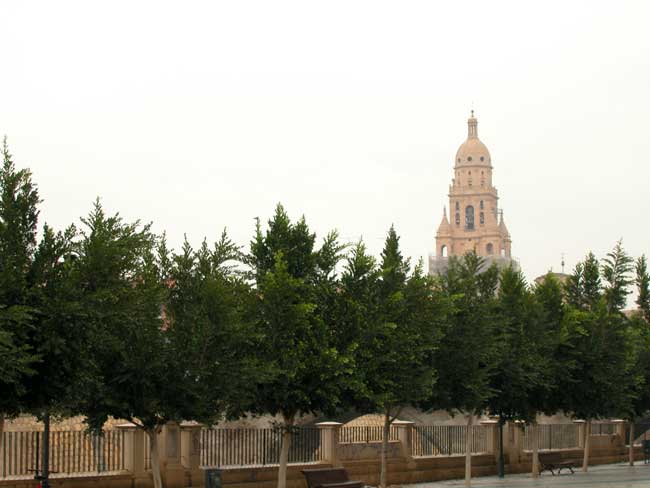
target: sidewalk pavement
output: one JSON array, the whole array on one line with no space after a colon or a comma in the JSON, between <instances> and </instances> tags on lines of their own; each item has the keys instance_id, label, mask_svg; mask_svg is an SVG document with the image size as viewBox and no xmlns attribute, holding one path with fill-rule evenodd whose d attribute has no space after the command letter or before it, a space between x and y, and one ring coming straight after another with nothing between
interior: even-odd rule
<instances>
[{"instance_id":1,"label":"sidewalk pavement","mask_svg":"<svg viewBox=\"0 0 650 488\"><path fill-rule=\"evenodd\" d=\"M533 479L530 474L511 474L502 479L495 476L475 478L472 479L472 486L476 488L567 488L575 487L580 488L586 487L609 488L650 488L650 464L637 463L632 467L626 463L597 466L590 466L588 472L584 473L578 468L573 475L568 472L563 471L561 475L552 476L549 472L544 472L538 479ZM464 488L464 479L425 483L403 485L404 488Z\"/></svg>"}]
</instances>

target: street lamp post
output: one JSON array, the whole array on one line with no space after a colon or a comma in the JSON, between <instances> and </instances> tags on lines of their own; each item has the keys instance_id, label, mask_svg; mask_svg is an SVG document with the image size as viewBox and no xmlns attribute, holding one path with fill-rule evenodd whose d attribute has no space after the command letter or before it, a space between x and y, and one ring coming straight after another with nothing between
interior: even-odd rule
<instances>
[{"instance_id":1,"label":"street lamp post","mask_svg":"<svg viewBox=\"0 0 650 488\"><path fill-rule=\"evenodd\" d=\"M504 478L505 465L503 443L503 430L504 420L500 416L498 421L499 431L499 447L498 470L498 478Z\"/></svg>"}]
</instances>

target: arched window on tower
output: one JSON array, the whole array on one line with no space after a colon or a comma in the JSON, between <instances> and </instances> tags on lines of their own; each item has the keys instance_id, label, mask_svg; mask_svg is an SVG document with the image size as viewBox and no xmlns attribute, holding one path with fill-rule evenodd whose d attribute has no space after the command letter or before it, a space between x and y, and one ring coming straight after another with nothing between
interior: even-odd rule
<instances>
[{"instance_id":1,"label":"arched window on tower","mask_svg":"<svg viewBox=\"0 0 650 488\"><path fill-rule=\"evenodd\" d=\"M480 209L483 210L484 208L484 201L482 200L480 200Z\"/></svg>"},{"instance_id":2,"label":"arched window on tower","mask_svg":"<svg viewBox=\"0 0 650 488\"><path fill-rule=\"evenodd\" d=\"M488 243L486 247L486 251L487 255L492 255L494 251L492 243Z\"/></svg>"},{"instance_id":3,"label":"arched window on tower","mask_svg":"<svg viewBox=\"0 0 650 488\"><path fill-rule=\"evenodd\" d=\"M484 221L484 212L480 212L480 223L482 226L485 222Z\"/></svg>"},{"instance_id":4,"label":"arched window on tower","mask_svg":"<svg viewBox=\"0 0 650 488\"><path fill-rule=\"evenodd\" d=\"M468 230L474 230L474 210L473 206L467 206L465 210L465 229Z\"/></svg>"},{"instance_id":5,"label":"arched window on tower","mask_svg":"<svg viewBox=\"0 0 650 488\"><path fill-rule=\"evenodd\" d=\"M446 245L442 245L441 248L440 252L440 256L444 257L448 257L448 249Z\"/></svg>"},{"instance_id":6,"label":"arched window on tower","mask_svg":"<svg viewBox=\"0 0 650 488\"><path fill-rule=\"evenodd\" d=\"M455 215L455 222L458 227L460 224L460 212L456 212Z\"/></svg>"},{"instance_id":7,"label":"arched window on tower","mask_svg":"<svg viewBox=\"0 0 650 488\"><path fill-rule=\"evenodd\" d=\"M460 210L460 206L458 200L455 204L455 210L458 211Z\"/></svg>"}]
</instances>

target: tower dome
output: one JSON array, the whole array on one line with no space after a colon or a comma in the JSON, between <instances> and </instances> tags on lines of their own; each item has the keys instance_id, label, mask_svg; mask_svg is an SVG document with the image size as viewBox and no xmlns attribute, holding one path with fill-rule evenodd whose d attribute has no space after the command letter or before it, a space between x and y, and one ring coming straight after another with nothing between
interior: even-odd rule
<instances>
[{"instance_id":1,"label":"tower dome","mask_svg":"<svg viewBox=\"0 0 650 488\"><path fill-rule=\"evenodd\" d=\"M491 166L491 160L490 154L486 146L478 139L477 121L472 110L468 123L468 136L466 141L461 144L456 154L455 163L456 166Z\"/></svg>"}]
</instances>

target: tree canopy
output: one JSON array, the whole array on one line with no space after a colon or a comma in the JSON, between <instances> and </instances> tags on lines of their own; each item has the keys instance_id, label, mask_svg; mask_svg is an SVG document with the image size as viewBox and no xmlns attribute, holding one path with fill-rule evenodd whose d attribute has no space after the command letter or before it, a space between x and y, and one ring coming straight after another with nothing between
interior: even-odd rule
<instances>
[{"instance_id":1,"label":"tree canopy","mask_svg":"<svg viewBox=\"0 0 650 488\"><path fill-rule=\"evenodd\" d=\"M386 456L389 427L406 405L468 414L468 440L473 416L486 412L505 420L535 421L536 414L562 412L587 421L619 415L632 420L650 411L650 277L645 256L632 260L619 241L601 261L590 251L563 285L551 274L534 286L528 286L521 271L513 267L499 270L474 253L450 258L447 272L432 277L402 254L399 235L391 225L378 260L369 254L362 240L348 248L334 230L318 241L303 216L294 222L280 204L264 227L258 220L248 253L244 251L223 232L212 246L205 239L195 250L186 239L179 252L168 249L165 236L153 233L151 225L125 221L119 214L108 215L98 200L81 224L58 231L46 224L38 228L40 196L29 170L17 168L4 141L0 174L0 432L6 417L29 411L39 416L84 414L91 427L98 431L109 417L128 419L149 435L157 488L161 485L155 436L166 423L190 420L212 423L250 413L276 415L283 439L278 488L285 488L288 451L295 425L303 414L332 414L353 409L360 413L380 413L384 419L381 485L387 485ZM632 285L636 285L636 312L626 311Z\"/></svg>"}]
</instances>

